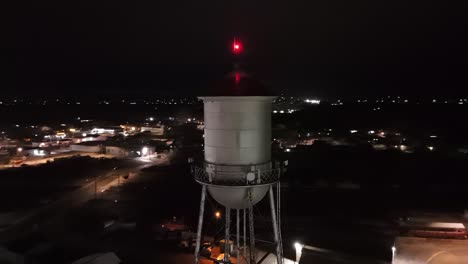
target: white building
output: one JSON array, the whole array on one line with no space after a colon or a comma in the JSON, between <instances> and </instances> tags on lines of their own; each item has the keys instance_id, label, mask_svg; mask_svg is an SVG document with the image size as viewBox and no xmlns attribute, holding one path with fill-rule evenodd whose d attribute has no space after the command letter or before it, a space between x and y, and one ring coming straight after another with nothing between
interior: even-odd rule
<instances>
[{"instance_id":1,"label":"white building","mask_svg":"<svg viewBox=\"0 0 468 264\"><path fill-rule=\"evenodd\" d=\"M164 133L164 126L160 126L162 127L141 127L141 132L145 132L147 131L154 135L163 135Z\"/></svg>"}]
</instances>

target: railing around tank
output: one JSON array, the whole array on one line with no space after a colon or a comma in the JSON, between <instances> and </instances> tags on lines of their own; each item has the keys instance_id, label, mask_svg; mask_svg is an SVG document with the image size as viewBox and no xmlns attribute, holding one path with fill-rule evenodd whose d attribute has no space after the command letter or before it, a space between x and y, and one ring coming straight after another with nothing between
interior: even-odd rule
<instances>
[{"instance_id":1,"label":"railing around tank","mask_svg":"<svg viewBox=\"0 0 468 264\"><path fill-rule=\"evenodd\" d=\"M281 174L281 168L276 168L263 170L247 171L248 172L240 171L209 171L205 166L201 166L191 165L191 172L193 176L196 181L202 184L214 185L227 186L246 186L261 185L272 184L279 181Z\"/></svg>"}]
</instances>

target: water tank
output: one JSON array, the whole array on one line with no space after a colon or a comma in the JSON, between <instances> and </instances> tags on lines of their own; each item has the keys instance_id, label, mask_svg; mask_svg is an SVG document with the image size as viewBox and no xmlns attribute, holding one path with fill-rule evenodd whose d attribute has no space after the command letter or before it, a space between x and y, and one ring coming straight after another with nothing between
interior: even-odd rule
<instances>
[{"instance_id":1,"label":"water tank","mask_svg":"<svg viewBox=\"0 0 468 264\"><path fill-rule=\"evenodd\" d=\"M275 97L267 96L215 96L211 97L200 97L204 101L205 139L205 158L204 171L212 181L208 186L208 190L214 199L226 207L237 209L241 209L257 203L263 198L268 190L270 181L269 177L273 174L271 163L271 123L272 101Z\"/></svg>"}]
</instances>

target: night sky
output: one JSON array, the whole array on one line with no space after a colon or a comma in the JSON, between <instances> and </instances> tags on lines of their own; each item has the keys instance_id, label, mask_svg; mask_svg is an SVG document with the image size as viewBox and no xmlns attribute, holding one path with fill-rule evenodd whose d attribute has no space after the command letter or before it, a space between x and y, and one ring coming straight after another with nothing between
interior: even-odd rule
<instances>
[{"instance_id":1,"label":"night sky","mask_svg":"<svg viewBox=\"0 0 468 264\"><path fill-rule=\"evenodd\" d=\"M460 2L397 0L389 1L365 0L280 1L276 0L236 1L215 0L189 1L121 1L53 1L24 2L9 16L14 16L14 43L6 42L7 52L13 59L13 65L8 61L5 77L0 83L4 94L103 94L114 95L132 93L191 95L199 93L215 78L221 76L231 68L232 58L228 48L231 39L236 36L243 40L245 48L244 60L247 70L276 90L289 93L324 96L411 95L464 95L468 93L467 84L468 39L466 29L466 13Z\"/></svg>"}]
</instances>

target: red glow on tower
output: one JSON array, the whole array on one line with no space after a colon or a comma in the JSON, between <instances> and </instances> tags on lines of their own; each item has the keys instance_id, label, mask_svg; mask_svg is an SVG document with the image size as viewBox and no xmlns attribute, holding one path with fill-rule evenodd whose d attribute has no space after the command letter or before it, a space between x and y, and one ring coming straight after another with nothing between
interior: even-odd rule
<instances>
[{"instance_id":1,"label":"red glow on tower","mask_svg":"<svg viewBox=\"0 0 468 264\"><path fill-rule=\"evenodd\" d=\"M242 52L243 48L242 43L239 41L235 39L234 40L232 44L232 52L235 54L240 54Z\"/></svg>"},{"instance_id":2,"label":"red glow on tower","mask_svg":"<svg viewBox=\"0 0 468 264\"><path fill-rule=\"evenodd\" d=\"M241 77L239 72L235 72L234 75L235 83L236 85L239 84Z\"/></svg>"}]
</instances>

